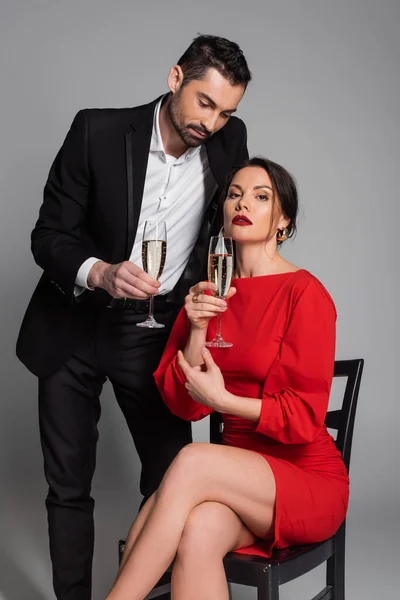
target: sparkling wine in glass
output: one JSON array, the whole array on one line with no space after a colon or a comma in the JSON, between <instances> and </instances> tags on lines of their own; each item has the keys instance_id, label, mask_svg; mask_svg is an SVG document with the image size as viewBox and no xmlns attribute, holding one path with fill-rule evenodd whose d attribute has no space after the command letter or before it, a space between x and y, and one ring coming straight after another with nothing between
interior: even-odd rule
<instances>
[{"instance_id":1,"label":"sparkling wine in glass","mask_svg":"<svg viewBox=\"0 0 400 600\"><path fill-rule=\"evenodd\" d=\"M164 268L166 257L167 244L166 227L166 223L162 221L146 221L145 224L142 245L142 261L144 271L152 277L158 280L162 273ZM143 322L137 323L137 327L150 328L161 328L165 327L163 323L158 323L153 316L154 306L154 296L151 294L149 304L149 313L147 319Z\"/></svg>"},{"instance_id":2,"label":"sparkling wine in glass","mask_svg":"<svg viewBox=\"0 0 400 600\"><path fill-rule=\"evenodd\" d=\"M233 272L233 242L231 237L213 236L210 241L208 260L208 277L209 281L215 284L217 288L214 292L214 296L223 299L226 297L230 288ZM211 341L205 344L209 347L224 348L231 347L233 344L224 340L221 331L221 320L222 316L220 312L217 317L218 321L217 336Z\"/></svg>"}]
</instances>

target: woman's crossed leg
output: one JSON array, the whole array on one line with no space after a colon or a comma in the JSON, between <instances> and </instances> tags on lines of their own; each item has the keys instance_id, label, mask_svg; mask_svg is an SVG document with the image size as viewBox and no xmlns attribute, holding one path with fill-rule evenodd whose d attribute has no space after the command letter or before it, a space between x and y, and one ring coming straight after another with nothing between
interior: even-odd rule
<instances>
[{"instance_id":1,"label":"woman's crossed leg","mask_svg":"<svg viewBox=\"0 0 400 600\"><path fill-rule=\"evenodd\" d=\"M233 447L203 443L194 443L185 447L177 456L167 471L159 488L142 509L130 531L120 571L107 600L143 600L175 558L172 580L172 600L201 600L211 597L217 600L226 600L228 594L222 559L228 551L252 544L258 536L265 538L272 534L275 502L275 480L268 462L255 452Z\"/></svg>"}]
</instances>

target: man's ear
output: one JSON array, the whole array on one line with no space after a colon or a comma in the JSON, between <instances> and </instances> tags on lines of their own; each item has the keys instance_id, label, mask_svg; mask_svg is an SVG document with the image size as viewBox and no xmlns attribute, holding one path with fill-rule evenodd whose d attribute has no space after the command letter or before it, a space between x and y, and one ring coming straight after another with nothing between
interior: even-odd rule
<instances>
[{"instance_id":1,"label":"man's ear","mask_svg":"<svg viewBox=\"0 0 400 600\"><path fill-rule=\"evenodd\" d=\"M179 65L174 65L171 69L168 76L168 80L167 80L170 91L174 94L178 92L181 89L184 77L183 71Z\"/></svg>"}]
</instances>

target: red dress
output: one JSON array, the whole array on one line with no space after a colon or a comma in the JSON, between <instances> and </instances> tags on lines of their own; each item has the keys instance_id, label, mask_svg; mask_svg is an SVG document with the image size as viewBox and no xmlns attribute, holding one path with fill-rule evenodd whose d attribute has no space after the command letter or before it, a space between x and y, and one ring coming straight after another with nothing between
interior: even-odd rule
<instances>
[{"instance_id":1,"label":"red dress","mask_svg":"<svg viewBox=\"0 0 400 600\"><path fill-rule=\"evenodd\" d=\"M276 482L276 502L274 535L273 540L262 540L255 546L239 551L243 553L269 556L273 547L284 547L321 541L334 534L344 519L348 505L349 479L342 458L324 424L332 381L335 349L335 330L336 312L332 299L319 281L305 269L295 272L232 280L238 292L228 302L228 310L222 315L223 338L234 343L232 348L210 350L224 377L226 389L237 396L263 399L258 423L224 413L223 444L256 451L267 460L273 471ZM211 413L211 409L193 400L184 388L185 379L176 361L177 350L185 348L190 325L183 308L175 323L159 366L155 374L155 379L165 402L173 413L186 420L196 421ZM208 326L207 339L215 337L217 319L213 319Z\"/></svg>"}]
</instances>

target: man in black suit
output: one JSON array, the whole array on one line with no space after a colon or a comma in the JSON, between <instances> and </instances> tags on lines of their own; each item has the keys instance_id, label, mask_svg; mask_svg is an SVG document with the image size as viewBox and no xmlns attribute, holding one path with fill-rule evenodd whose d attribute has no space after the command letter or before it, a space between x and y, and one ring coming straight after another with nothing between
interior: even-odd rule
<instances>
[{"instance_id":1,"label":"man in black suit","mask_svg":"<svg viewBox=\"0 0 400 600\"><path fill-rule=\"evenodd\" d=\"M147 105L126 109L87 109L79 111L51 168L38 220L32 234L33 257L44 271L24 317L17 345L18 358L39 378L39 417L46 478L50 489L46 501L55 594L59 600L90 600L94 536L93 503L90 493L95 464L101 389L109 378L131 433L142 464L140 488L145 499L153 493L178 450L191 441L191 426L171 414L165 407L152 379L173 323L189 287L204 276L209 235L217 232L220 222L220 197L228 171L248 157L244 122L233 116L251 77L244 55L234 42L211 36L198 36L168 74L169 93ZM165 271L158 282L141 269L141 245L145 220L161 220L167 222L168 244ZM155 294L155 315L165 328L145 329L135 326L147 316L149 295Z\"/></svg>"}]
</instances>

